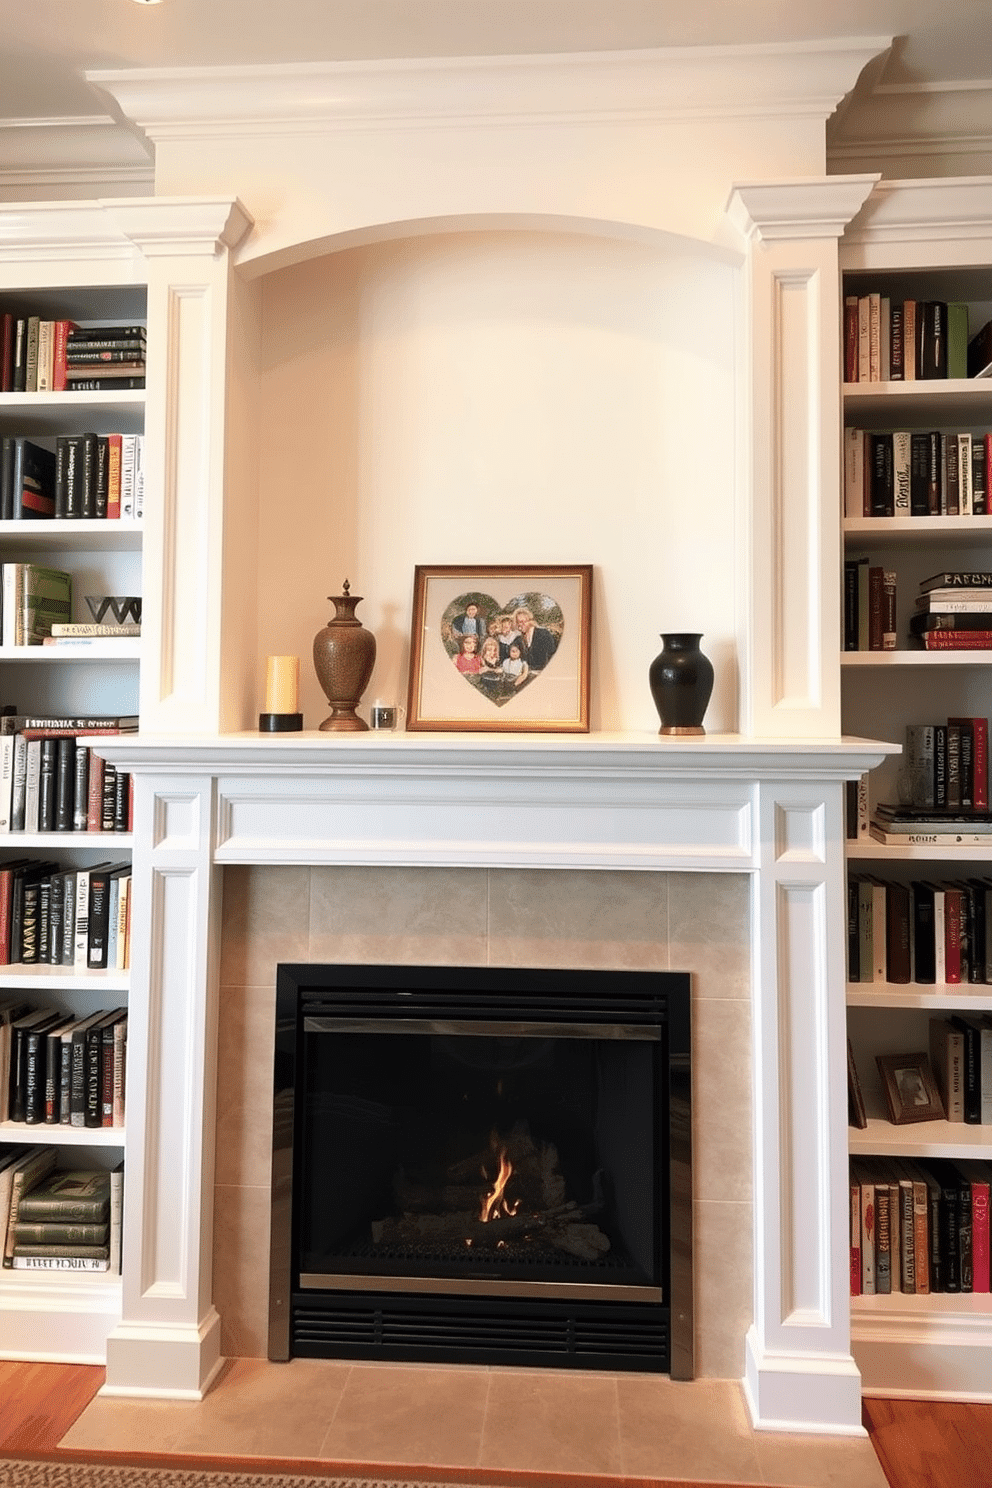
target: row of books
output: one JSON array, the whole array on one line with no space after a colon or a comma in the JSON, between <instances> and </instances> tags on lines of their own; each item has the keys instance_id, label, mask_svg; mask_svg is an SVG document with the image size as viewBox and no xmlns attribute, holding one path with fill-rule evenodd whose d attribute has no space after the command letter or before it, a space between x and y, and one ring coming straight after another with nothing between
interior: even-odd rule
<instances>
[{"instance_id":1,"label":"row of books","mask_svg":"<svg viewBox=\"0 0 992 1488\"><path fill-rule=\"evenodd\" d=\"M124 1169L123 1161L111 1170L58 1169L55 1148L49 1147L0 1146L0 1249L5 1267L17 1270L120 1272Z\"/></svg>"},{"instance_id":2,"label":"row of books","mask_svg":"<svg viewBox=\"0 0 992 1488\"><path fill-rule=\"evenodd\" d=\"M980 1160L935 1159L917 1160L880 1157L850 1159L850 1295L988 1293L990 1289L990 1186L992 1163Z\"/></svg>"},{"instance_id":3,"label":"row of books","mask_svg":"<svg viewBox=\"0 0 992 1488\"><path fill-rule=\"evenodd\" d=\"M130 964L131 889L131 863L107 861L67 870L55 861L24 858L0 863L0 965L36 965L69 968L77 972L89 970L126 970Z\"/></svg>"},{"instance_id":4,"label":"row of books","mask_svg":"<svg viewBox=\"0 0 992 1488\"><path fill-rule=\"evenodd\" d=\"M845 651L895 650L897 645L897 575L895 571L873 563L866 557L846 559L844 567L843 647Z\"/></svg>"},{"instance_id":5,"label":"row of books","mask_svg":"<svg viewBox=\"0 0 992 1488\"><path fill-rule=\"evenodd\" d=\"M56 1007L36 1007L15 995L0 1003L0 1121L33 1125L59 1125L79 1128L123 1127L127 1029L127 1012L123 1008L100 1010L81 1018Z\"/></svg>"},{"instance_id":6,"label":"row of books","mask_svg":"<svg viewBox=\"0 0 992 1488\"><path fill-rule=\"evenodd\" d=\"M949 716L944 723L917 723L906 725L903 758L899 779L899 804L879 804L875 815L890 822L889 830L917 831L916 823L931 823L938 829L967 824L975 834L992 830L989 814L989 721L984 716Z\"/></svg>"},{"instance_id":7,"label":"row of books","mask_svg":"<svg viewBox=\"0 0 992 1488\"><path fill-rule=\"evenodd\" d=\"M0 443L0 520L88 519L137 520L144 514L144 435L117 433L99 434L90 431L77 434L63 434L46 439L7 434Z\"/></svg>"},{"instance_id":8,"label":"row of books","mask_svg":"<svg viewBox=\"0 0 992 1488\"><path fill-rule=\"evenodd\" d=\"M80 325L69 319L50 320L35 314L0 311L0 392L92 391L99 387L142 388L145 384L146 358L146 329L141 323Z\"/></svg>"},{"instance_id":9,"label":"row of books","mask_svg":"<svg viewBox=\"0 0 992 1488\"><path fill-rule=\"evenodd\" d=\"M848 426L844 432L844 513L847 518L873 517L964 516L990 516L989 471L992 466L992 433L931 430L868 431Z\"/></svg>"},{"instance_id":10,"label":"row of books","mask_svg":"<svg viewBox=\"0 0 992 1488\"><path fill-rule=\"evenodd\" d=\"M847 888L848 980L853 983L888 983L900 985L992 985L992 878L978 877L958 880L916 879L909 883L850 873Z\"/></svg>"},{"instance_id":11,"label":"row of books","mask_svg":"<svg viewBox=\"0 0 992 1488\"><path fill-rule=\"evenodd\" d=\"M24 832L131 832L134 811L131 773L120 769L97 754L98 739L133 731L109 721L73 719L76 728L39 718L13 732L3 726L17 721L17 715L0 716L0 834Z\"/></svg>"},{"instance_id":12,"label":"row of books","mask_svg":"<svg viewBox=\"0 0 992 1488\"><path fill-rule=\"evenodd\" d=\"M942 574L921 584L909 623L910 647L930 650L988 650L992 644L992 591L989 574L955 571Z\"/></svg>"},{"instance_id":13,"label":"row of books","mask_svg":"<svg viewBox=\"0 0 992 1488\"><path fill-rule=\"evenodd\" d=\"M909 299L878 291L844 296L844 380L846 384L976 377L992 375L992 321L972 336L967 303Z\"/></svg>"}]
</instances>

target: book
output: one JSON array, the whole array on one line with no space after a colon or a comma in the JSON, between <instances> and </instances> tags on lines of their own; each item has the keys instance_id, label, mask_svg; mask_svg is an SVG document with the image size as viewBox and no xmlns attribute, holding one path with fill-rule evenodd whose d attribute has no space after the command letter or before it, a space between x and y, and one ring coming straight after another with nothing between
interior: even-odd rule
<instances>
[{"instance_id":1,"label":"book","mask_svg":"<svg viewBox=\"0 0 992 1488\"><path fill-rule=\"evenodd\" d=\"M53 517L55 513L55 453L27 437L15 436L12 440L10 487L10 511L6 511L6 495L3 494L0 515L15 519L44 519Z\"/></svg>"},{"instance_id":2,"label":"book","mask_svg":"<svg viewBox=\"0 0 992 1488\"><path fill-rule=\"evenodd\" d=\"M943 630L929 631L911 637L911 644L917 649L928 651L983 651L992 648L992 627L980 630Z\"/></svg>"},{"instance_id":3,"label":"book","mask_svg":"<svg viewBox=\"0 0 992 1488\"><path fill-rule=\"evenodd\" d=\"M962 1180L969 1183L971 1188L972 1234L972 1290L977 1293L988 1293L990 1289L990 1180L992 1169L988 1163L970 1159L954 1158L952 1164Z\"/></svg>"},{"instance_id":4,"label":"book","mask_svg":"<svg viewBox=\"0 0 992 1488\"><path fill-rule=\"evenodd\" d=\"M12 1262L14 1243L14 1230L18 1221L22 1217L21 1206L31 1196L32 1192L55 1167L57 1153L53 1147L29 1148L22 1157L13 1165L3 1253L3 1265L9 1268Z\"/></svg>"},{"instance_id":5,"label":"book","mask_svg":"<svg viewBox=\"0 0 992 1488\"><path fill-rule=\"evenodd\" d=\"M39 645L51 631L51 625L56 621L66 621L71 618L73 585L72 576L66 571L30 563L17 566L21 571L22 583L19 593L19 610L15 645Z\"/></svg>"},{"instance_id":6,"label":"book","mask_svg":"<svg viewBox=\"0 0 992 1488\"><path fill-rule=\"evenodd\" d=\"M110 1193L110 1174L104 1170L86 1169L47 1171L31 1189L22 1202L18 1217L19 1221L105 1223L109 1217Z\"/></svg>"},{"instance_id":7,"label":"book","mask_svg":"<svg viewBox=\"0 0 992 1488\"><path fill-rule=\"evenodd\" d=\"M119 1274L121 1270L124 1185L124 1163L122 1159L110 1172L109 1237L108 1241L109 1255L109 1269L115 1274Z\"/></svg>"},{"instance_id":8,"label":"book","mask_svg":"<svg viewBox=\"0 0 992 1488\"><path fill-rule=\"evenodd\" d=\"M78 1245L85 1246L106 1246L109 1241L109 1218L106 1222L36 1221L26 1221L20 1218L14 1227L14 1240L15 1250L22 1246L33 1246L37 1247Z\"/></svg>"},{"instance_id":9,"label":"book","mask_svg":"<svg viewBox=\"0 0 992 1488\"><path fill-rule=\"evenodd\" d=\"M967 351L967 377L972 378L987 377L992 376L992 319L969 339Z\"/></svg>"},{"instance_id":10,"label":"book","mask_svg":"<svg viewBox=\"0 0 992 1488\"><path fill-rule=\"evenodd\" d=\"M964 847L987 847L991 844L988 832L973 831L969 829L954 830L936 825L930 830L918 824L909 829L891 830L885 825L873 821L870 826L870 836L872 840L887 846L911 847L918 846L931 846L943 848Z\"/></svg>"},{"instance_id":11,"label":"book","mask_svg":"<svg viewBox=\"0 0 992 1488\"><path fill-rule=\"evenodd\" d=\"M14 1269L31 1270L89 1271L101 1272L110 1270L109 1251L108 1247L99 1247L99 1256L84 1256L75 1246L67 1254L61 1255L51 1249L43 1249L40 1254L23 1249L11 1259L10 1264Z\"/></svg>"},{"instance_id":12,"label":"book","mask_svg":"<svg viewBox=\"0 0 992 1488\"><path fill-rule=\"evenodd\" d=\"M848 1124L859 1129L867 1129L868 1121L862 1092L857 1072L852 1044L849 1038L847 1044L848 1066Z\"/></svg>"},{"instance_id":13,"label":"book","mask_svg":"<svg viewBox=\"0 0 992 1488\"><path fill-rule=\"evenodd\" d=\"M849 1185L850 1223L850 1292L852 1296L859 1296L862 1292L861 1225L861 1185L852 1175Z\"/></svg>"},{"instance_id":14,"label":"book","mask_svg":"<svg viewBox=\"0 0 992 1488\"><path fill-rule=\"evenodd\" d=\"M88 431L77 434L60 435L56 441L55 516L61 519L81 519L95 514L95 497L98 437L94 431Z\"/></svg>"},{"instance_id":15,"label":"book","mask_svg":"<svg viewBox=\"0 0 992 1488\"><path fill-rule=\"evenodd\" d=\"M979 1125L982 1119L981 1044L981 1027L974 1019L954 1013L949 1020L953 1029L961 1034L963 1039L963 1090L962 1097L963 1119L966 1124Z\"/></svg>"},{"instance_id":16,"label":"book","mask_svg":"<svg viewBox=\"0 0 992 1488\"><path fill-rule=\"evenodd\" d=\"M109 624L85 622L59 622L52 625L52 639L99 637L97 638L135 637L140 636L141 632L140 623Z\"/></svg>"},{"instance_id":17,"label":"book","mask_svg":"<svg viewBox=\"0 0 992 1488\"><path fill-rule=\"evenodd\" d=\"M956 1028L950 1019L932 1017L929 1021L929 1045L931 1064L948 1123L964 1123L964 1036L960 1029Z\"/></svg>"},{"instance_id":18,"label":"book","mask_svg":"<svg viewBox=\"0 0 992 1488\"><path fill-rule=\"evenodd\" d=\"M920 592L930 592L934 590L967 588L968 589L992 589L992 573L985 571L957 571L944 571L928 577L919 583Z\"/></svg>"}]
</instances>

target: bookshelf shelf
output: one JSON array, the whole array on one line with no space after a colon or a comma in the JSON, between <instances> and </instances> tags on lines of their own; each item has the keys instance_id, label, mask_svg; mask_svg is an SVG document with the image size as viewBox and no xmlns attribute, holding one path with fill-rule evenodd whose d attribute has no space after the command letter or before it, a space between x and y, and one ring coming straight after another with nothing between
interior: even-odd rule
<instances>
[{"instance_id":1,"label":"bookshelf shelf","mask_svg":"<svg viewBox=\"0 0 992 1488\"><path fill-rule=\"evenodd\" d=\"M69 663L73 664L97 661L136 662L140 660L141 650L140 638L129 637L119 641L111 639L101 640L91 646L0 646L0 661L21 665L25 664L58 665Z\"/></svg>"},{"instance_id":2,"label":"bookshelf shelf","mask_svg":"<svg viewBox=\"0 0 992 1488\"><path fill-rule=\"evenodd\" d=\"M70 1147L124 1147L126 1130L122 1127L81 1128L61 1125L40 1124L0 1121L0 1140L28 1145L51 1145Z\"/></svg>"},{"instance_id":3,"label":"bookshelf shelf","mask_svg":"<svg viewBox=\"0 0 992 1488\"><path fill-rule=\"evenodd\" d=\"M987 847L930 845L892 846L869 840L848 843L847 855L850 860L873 861L925 861L964 865L989 862L992 857L992 843Z\"/></svg>"},{"instance_id":4,"label":"bookshelf shelf","mask_svg":"<svg viewBox=\"0 0 992 1488\"><path fill-rule=\"evenodd\" d=\"M868 1127L864 1129L851 1128L849 1132L849 1147L852 1155L864 1155L914 1157L976 1157L992 1158L992 1127L942 1121L921 1122L900 1126L870 1115Z\"/></svg>"},{"instance_id":5,"label":"bookshelf shelf","mask_svg":"<svg viewBox=\"0 0 992 1488\"><path fill-rule=\"evenodd\" d=\"M872 651L844 652L841 656L841 665L846 668L909 667L987 667L992 665L992 649L981 651L914 651L898 650L892 651Z\"/></svg>"},{"instance_id":6,"label":"bookshelf shelf","mask_svg":"<svg viewBox=\"0 0 992 1488\"><path fill-rule=\"evenodd\" d=\"M879 421L879 427L891 427L894 419L913 420L928 412L947 422L987 419L992 408L992 378L882 382L873 384L843 384L844 415L850 422Z\"/></svg>"},{"instance_id":7,"label":"bookshelf shelf","mask_svg":"<svg viewBox=\"0 0 992 1488\"><path fill-rule=\"evenodd\" d=\"M74 971L70 968L18 963L0 967L0 992L31 987L32 991L66 990L75 993L127 993L130 976L127 971L86 970Z\"/></svg>"},{"instance_id":8,"label":"bookshelf shelf","mask_svg":"<svg viewBox=\"0 0 992 1488\"><path fill-rule=\"evenodd\" d=\"M963 1006L972 1011L992 1010L992 987L969 983L933 985L880 983L848 983L846 1000L849 1007L857 1006L883 1009L922 1008L954 1013Z\"/></svg>"},{"instance_id":9,"label":"bookshelf shelf","mask_svg":"<svg viewBox=\"0 0 992 1488\"><path fill-rule=\"evenodd\" d=\"M875 546L914 549L920 545L921 537L943 547L957 545L968 550L974 546L976 538L992 541L992 516L921 516L916 517L847 517L842 524L843 535L863 549Z\"/></svg>"},{"instance_id":10,"label":"bookshelf shelf","mask_svg":"<svg viewBox=\"0 0 992 1488\"><path fill-rule=\"evenodd\" d=\"M0 521L0 544L5 552L17 557L23 552L45 552L71 549L140 552L143 540L143 523L131 520L79 519L70 521L59 520Z\"/></svg>"}]
</instances>

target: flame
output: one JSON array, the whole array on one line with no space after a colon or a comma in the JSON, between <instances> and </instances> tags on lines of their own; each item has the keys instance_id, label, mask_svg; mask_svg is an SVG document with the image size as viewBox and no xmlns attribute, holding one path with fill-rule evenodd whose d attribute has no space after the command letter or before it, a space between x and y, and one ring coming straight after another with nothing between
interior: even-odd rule
<instances>
[{"instance_id":1,"label":"flame","mask_svg":"<svg viewBox=\"0 0 992 1488\"><path fill-rule=\"evenodd\" d=\"M504 1197L506 1188L514 1170L507 1156L505 1147L501 1147L499 1154L499 1172L493 1185L483 1200L480 1212L480 1222L487 1223L492 1219L499 1219L504 1214L511 1217L517 1213L520 1201L515 1201L511 1206Z\"/></svg>"}]
</instances>

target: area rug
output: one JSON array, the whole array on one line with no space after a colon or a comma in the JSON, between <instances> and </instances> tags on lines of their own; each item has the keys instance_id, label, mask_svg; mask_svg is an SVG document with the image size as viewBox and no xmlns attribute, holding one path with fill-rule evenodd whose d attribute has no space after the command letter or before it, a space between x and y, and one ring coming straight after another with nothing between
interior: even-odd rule
<instances>
[{"instance_id":1,"label":"area rug","mask_svg":"<svg viewBox=\"0 0 992 1488\"><path fill-rule=\"evenodd\" d=\"M331 1465L327 1473L296 1472L282 1469L251 1471L206 1470L201 1466L142 1466L133 1462L88 1461L71 1460L62 1455L57 1458L33 1459L0 1458L0 1488L754 1488L749 1485L680 1480L606 1477L596 1475L519 1472L488 1473L483 1470L464 1470L451 1477L438 1470L425 1477L401 1477L342 1474Z\"/></svg>"}]
</instances>

